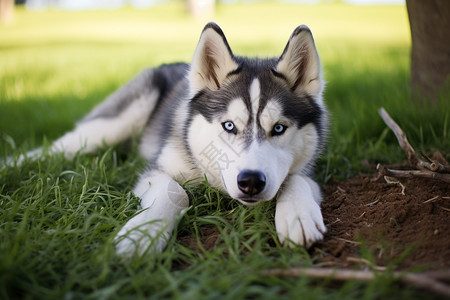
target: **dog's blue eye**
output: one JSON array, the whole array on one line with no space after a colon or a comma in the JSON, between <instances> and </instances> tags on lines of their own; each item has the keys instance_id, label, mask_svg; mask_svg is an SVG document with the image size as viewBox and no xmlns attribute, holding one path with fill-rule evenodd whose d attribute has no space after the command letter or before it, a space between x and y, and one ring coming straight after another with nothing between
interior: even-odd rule
<instances>
[{"instance_id":1,"label":"dog's blue eye","mask_svg":"<svg viewBox=\"0 0 450 300\"><path fill-rule=\"evenodd\" d=\"M230 133L236 134L237 132L237 130L233 122L229 121L227 121L222 123L222 126L224 130Z\"/></svg>"},{"instance_id":2,"label":"dog's blue eye","mask_svg":"<svg viewBox=\"0 0 450 300\"><path fill-rule=\"evenodd\" d=\"M273 128L271 134L273 135L271 136L282 135L284 133L287 128L288 127L279 123L278 123L276 124L275 124Z\"/></svg>"}]
</instances>

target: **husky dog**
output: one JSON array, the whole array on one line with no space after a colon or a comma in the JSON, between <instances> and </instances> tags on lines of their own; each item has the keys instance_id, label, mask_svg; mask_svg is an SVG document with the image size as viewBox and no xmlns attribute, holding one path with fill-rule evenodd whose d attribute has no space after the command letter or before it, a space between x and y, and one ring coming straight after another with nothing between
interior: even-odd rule
<instances>
[{"instance_id":1,"label":"husky dog","mask_svg":"<svg viewBox=\"0 0 450 300\"><path fill-rule=\"evenodd\" d=\"M191 64L171 64L144 71L109 97L79 122L73 131L66 134L52 144L50 152L64 152L68 158L79 152L86 153L104 145L112 145L122 142L136 134L141 134L139 153L149 161L148 170L142 173L133 191L141 199L142 211L127 222L115 237L117 252L124 255L142 254L148 251L162 251L180 216L189 206L188 196L180 185L192 179L206 177L209 183L245 205L251 206L263 201L276 200L275 224L280 242L308 247L322 238L326 230L320 208L322 198L319 187L310 177L315 159L320 153L326 139L327 113L322 97L324 86L320 61L311 32L307 26L299 26L292 34L281 56L273 59L250 59L234 55L221 29L213 22L204 27ZM28 156L37 156L41 149L30 152Z\"/></svg>"}]
</instances>

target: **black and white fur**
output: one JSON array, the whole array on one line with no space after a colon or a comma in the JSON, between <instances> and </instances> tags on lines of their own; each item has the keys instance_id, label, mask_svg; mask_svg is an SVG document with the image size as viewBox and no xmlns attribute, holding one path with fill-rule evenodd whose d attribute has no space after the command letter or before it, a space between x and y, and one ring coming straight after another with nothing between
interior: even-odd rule
<instances>
[{"instance_id":1,"label":"black and white fur","mask_svg":"<svg viewBox=\"0 0 450 300\"><path fill-rule=\"evenodd\" d=\"M215 23L208 23L204 29L190 65L184 64L172 64L146 70L109 97L78 123L74 130L61 137L52 144L50 152L64 152L68 158L79 152L89 152L101 146L120 143L137 134L141 134L139 153L149 161L149 167L140 177L133 192L141 198L142 211L126 223L116 236L117 251L124 255L142 254L148 251L162 251L179 217L189 206L188 196L180 185L192 179L207 177L209 183L244 204L250 206L262 201L276 200L275 225L281 242L309 247L322 238L326 230L320 210L321 194L318 186L310 177L314 162L324 145L327 125L327 113L322 97L324 86L320 61L311 32L307 26L299 26L292 34L281 56L277 59L247 59L233 54L221 29ZM28 153L32 157L41 154L39 149Z\"/></svg>"}]
</instances>

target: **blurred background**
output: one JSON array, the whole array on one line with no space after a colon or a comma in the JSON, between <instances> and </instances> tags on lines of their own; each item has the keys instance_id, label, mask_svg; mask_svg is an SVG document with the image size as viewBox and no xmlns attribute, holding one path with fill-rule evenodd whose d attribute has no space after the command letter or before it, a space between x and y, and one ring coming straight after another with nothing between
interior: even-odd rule
<instances>
[{"instance_id":1,"label":"blurred background","mask_svg":"<svg viewBox=\"0 0 450 300\"><path fill-rule=\"evenodd\" d=\"M19 5L25 5L29 9L35 9L39 10L51 8L66 9L66 10L107 9L115 9L127 6L131 6L138 9L145 9L160 3L166 2L169 0L100 0L96 1L92 0L17 0L6 0L5 3L9 2L8 6L12 4ZM317 4L321 2L342 2L359 5L393 4L404 4L405 0L342 0L338 1L334 0L287 0L287 2L292 2L304 4ZM210 3L216 2L211 0L197 0L189 1L189 5L193 5L206 7ZM232 0L222 0L218 2L227 3L246 2L248 3L261 2L256 0L248 0L244 1ZM210 10L213 6L209 6Z\"/></svg>"},{"instance_id":2,"label":"blurred background","mask_svg":"<svg viewBox=\"0 0 450 300\"><path fill-rule=\"evenodd\" d=\"M339 164L352 165L353 160L360 162L362 157L378 159L392 154L389 144L393 140L377 113L379 107L384 106L400 121L404 120L411 139L418 144L437 143L437 136L448 135L448 92L442 94L432 101L436 105L425 105L412 101L410 86L411 76L411 34L407 7L404 0L351 0L331 1L309 0L262 1L212 0L34 0L20 1L0 0L2 23L0 27L0 138L3 143L2 154L7 155L19 147L28 148L41 144L43 139L52 140L73 127L74 123L108 95L144 68L172 62L190 61L202 29L207 21L214 21L222 27L235 54L265 57L279 57L293 31L299 24L306 24L311 28L321 57L327 83L325 98L332 114L333 125L330 132L331 148L328 159L338 156ZM446 0L413 1L427 3L437 2L450 3ZM423 134L424 130L434 134Z\"/></svg>"}]
</instances>

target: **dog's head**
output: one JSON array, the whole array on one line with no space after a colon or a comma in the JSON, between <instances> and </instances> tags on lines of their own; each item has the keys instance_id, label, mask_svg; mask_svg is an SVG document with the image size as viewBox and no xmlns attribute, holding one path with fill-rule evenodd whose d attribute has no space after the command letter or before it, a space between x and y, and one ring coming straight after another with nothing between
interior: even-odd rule
<instances>
[{"instance_id":1,"label":"dog's head","mask_svg":"<svg viewBox=\"0 0 450 300\"><path fill-rule=\"evenodd\" d=\"M216 24L210 23L204 28L193 58L188 76L190 93L190 118L186 128L185 137L190 151L197 165L203 170L211 184L223 189L232 197L247 205L252 205L259 201L273 199L289 174L307 173L323 143L327 119L322 97L324 85L319 58L312 35L308 27L300 26L293 32L281 56L277 59L251 59L234 56L222 31Z\"/></svg>"}]
</instances>

